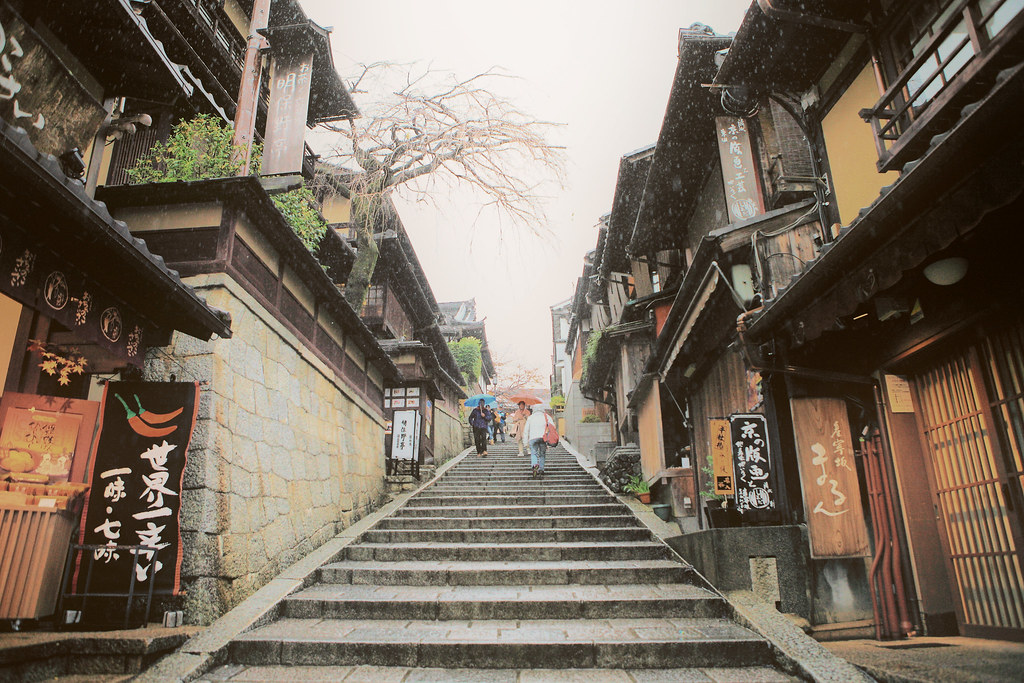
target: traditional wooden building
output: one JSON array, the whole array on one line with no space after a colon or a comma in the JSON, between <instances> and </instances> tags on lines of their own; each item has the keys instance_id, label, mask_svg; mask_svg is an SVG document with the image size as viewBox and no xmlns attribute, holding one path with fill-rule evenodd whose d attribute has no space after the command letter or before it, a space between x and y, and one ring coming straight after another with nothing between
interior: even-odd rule
<instances>
[{"instance_id":1,"label":"traditional wooden building","mask_svg":"<svg viewBox=\"0 0 1024 683\"><path fill-rule=\"evenodd\" d=\"M461 301L441 302L439 306L442 317L440 327L441 335L449 342L472 336L481 342L482 367L480 375L474 385L468 387L471 393L487 393L492 391L496 376L496 369L487 338L485 320L477 320L476 304L475 299Z\"/></svg>"},{"instance_id":2,"label":"traditional wooden building","mask_svg":"<svg viewBox=\"0 0 1024 683\"><path fill-rule=\"evenodd\" d=\"M1010 261L1018 241L1010 218L1021 200L1020 137L1009 119L1020 104L1021 4L1010 2L880 2L867 7L827 1L811 5L795 2L754 3L733 39L692 27L681 35L679 68L630 242L631 258L648 264L648 277L634 269L637 291L655 276L675 291L671 308L629 407L637 411L645 459L663 447L676 415L687 437L698 486L708 497L727 498L742 514L723 517L711 530L682 535L675 543L719 588L752 588L785 611L803 613L818 630L885 637L951 633L1020 638L1022 622L1020 429L1021 323Z\"/></svg>"},{"instance_id":3,"label":"traditional wooden building","mask_svg":"<svg viewBox=\"0 0 1024 683\"><path fill-rule=\"evenodd\" d=\"M825 226L821 241L786 282L761 282L764 302L741 321L743 347L773 386L782 452L792 454L785 475L792 508L804 512L814 556L870 555L870 591L879 635L960 633L1019 639L1024 631L1024 576L1021 568L1022 526L1020 378L1024 373L1018 279L1011 263L1021 242L1014 221L1022 200L1021 135L1014 116L1020 105L1024 14L1020 2L881 2L868 8L827 1L812 9L790 2L751 7L714 81L724 95L759 103L782 100L799 113L828 192L819 206ZM838 431L845 447L856 443L854 463L836 453Z\"/></svg>"}]
</instances>

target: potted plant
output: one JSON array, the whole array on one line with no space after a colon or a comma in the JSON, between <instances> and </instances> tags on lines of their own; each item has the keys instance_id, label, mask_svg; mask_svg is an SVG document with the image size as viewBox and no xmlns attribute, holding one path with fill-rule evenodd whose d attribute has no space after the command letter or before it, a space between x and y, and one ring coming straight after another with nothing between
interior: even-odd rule
<instances>
[{"instance_id":1,"label":"potted plant","mask_svg":"<svg viewBox=\"0 0 1024 683\"><path fill-rule=\"evenodd\" d=\"M731 506L729 498L724 495L716 493L714 489L714 472L712 466L712 457L709 453L707 457L707 464L700 469L705 476L703 489L699 492L700 497L705 500L705 504L707 515L711 528L724 528L740 526L740 518L738 510Z\"/></svg>"},{"instance_id":2,"label":"potted plant","mask_svg":"<svg viewBox=\"0 0 1024 683\"><path fill-rule=\"evenodd\" d=\"M629 482L624 486L624 490L634 494L641 503L649 504L651 499L649 484L638 475L630 476Z\"/></svg>"}]
</instances>

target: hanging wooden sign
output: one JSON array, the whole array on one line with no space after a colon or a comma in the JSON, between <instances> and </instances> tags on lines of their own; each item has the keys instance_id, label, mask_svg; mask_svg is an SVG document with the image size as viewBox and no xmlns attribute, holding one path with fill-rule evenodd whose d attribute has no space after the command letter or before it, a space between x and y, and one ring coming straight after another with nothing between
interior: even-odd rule
<instances>
[{"instance_id":1,"label":"hanging wooden sign","mask_svg":"<svg viewBox=\"0 0 1024 683\"><path fill-rule=\"evenodd\" d=\"M770 477L770 455L766 417L760 414L738 414L730 416L730 428L735 474L735 500L736 508L741 511L754 510L773 510L776 506L775 496Z\"/></svg>"},{"instance_id":2,"label":"hanging wooden sign","mask_svg":"<svg viewBox=\"0 0 1024 683\"><path fill-rule=\"evenodd\" d=\"M80 543L108 547L93 551L92 558L96 565L91 577L89 592L127 593L132 577L133 557L138 555L135 571L136 590L147 590L152 580L154 593L178 593L180 586L181 544L179 520L182 478L198 406L199 384L193 383L109 382L104 391L100 429L89 477L91 487L81 528ZM77 590L85 590L85 571L89 558L82 557L77 578ZM154 550L118 550L115 546L140 545Z\"/></svg>"},{"instance_id":3,"label":"hanging wooden sign","mask_svg":"<svg viewBox=\"0 0 1024 683\"><path fill-rule=\"evenodd\" d=\"M715 118L717 130L722 172L727 205L733 222L750 219L765 212L765 205L758 177L756 158L745 118L721 116Z\"/></svg>"},{"instance_id":4,"label":"hanging wooden sign","mask_svg":"<svg viewBox=\"0 0 1024 683\"><path fill-rule=\"evenodd\" d=\"M818 558L861 557L870 555L869 541L861 501L859 482L845 400L830 398L795 398L790 400L801 481L809 534L811 557Z\"/></svg>"},{"instance_id":5,"label":"hanging wooden sign","mask_svg":"<svg viewBox=\"0 0 1024 683\"><path fill-rule=\"evenodd\" d=\"M710 424L712 467L714 494L730 496L734 494L733 466L730 431L730 425L728 419L709 419Z\"/></svg>"},{"instance_id":6,"label":"hanging wooden sign","mask_svg":"<svg viewBox=\"0 0 1024 683\"><path fill-rule=\"evenodd\" d=\"M303 53L277 52L271 56L270 99L261 169L261 175L301 173L303 159L305 127L307 118L313 59L312 52Z\"/></svg>"}]
</instances>

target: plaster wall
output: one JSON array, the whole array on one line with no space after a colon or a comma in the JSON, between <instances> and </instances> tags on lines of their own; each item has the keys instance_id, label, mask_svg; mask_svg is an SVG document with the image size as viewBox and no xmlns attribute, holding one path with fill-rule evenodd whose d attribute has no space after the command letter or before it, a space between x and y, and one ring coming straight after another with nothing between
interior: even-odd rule
<instances>
[{"instance_id":1,"label":"plaster wall","mask_svg":"<svg viewBox=\"0 0 1024 683\"><path fill-rule=\"evenodd\" d=\"M878 158L870 125L860 118L858 113L861 109L873 107L880 96L870 64L865 67L828 113L822 120L821 127L826 147L837 206L841 221L845 225L854 219L862 207L867 206L877 198L881 188L895 181L899 174L895 171L879 173L876 166Z\"/></svg>"},{"instance_id":2,"label":"plaster wall","mask_svg":"<svg viewBox=\"0 0 1024 683\"><path fill-rule=\"evenodd\" d=\"M181 493L182 578L186 619L191 623L207 624L265 584L282 570L379 505L384 491L383 419L238 285L224 274L194 276L186 280L213 306L231 312L234 337L203 342L176 332L169 347L152 349L147 357L146 378L155 381L177 378L205 382Z\"/></svg>"}]
</instances>

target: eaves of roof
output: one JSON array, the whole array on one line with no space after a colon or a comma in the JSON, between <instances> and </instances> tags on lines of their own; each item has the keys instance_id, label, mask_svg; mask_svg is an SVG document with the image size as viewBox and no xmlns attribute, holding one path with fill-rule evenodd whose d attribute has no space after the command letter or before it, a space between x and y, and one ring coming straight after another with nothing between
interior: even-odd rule
<instances>
[{"instance_id":1,"label":"eaves of roof","mask_svg":"<svg viewBox=\"0 0 1024 683\"><path fill-rule=\"evenodd\" d=\"M717 86L749 85L755 92L786 91L803 92L833 60L848 41L857 23L863 20L871 4L846 0L773 0L770 4L777 13L774 18L767 15L759 2L753 2L745 15L726 56L713 82ZM830 19L836 25L847 24L847 30L829 26Z\"/></svg>"},{"instance_id":2,"label":"eaves of roof","mask_svg":"<svg viewBox=\"0 0 1024 683\"><path fill-rule=\"evenodd\" d=\"M640 201L656 146L652 145L622 157L620 161L612 208L609 219L607 234L603 247L603 254L598 270L601 279L606 281L611 272L626 272L629 268L629 261L626 251L626 246L630 241L639 211Z\"/></svg>"},{"instance_id":3,"label":"eaves of roof","mask_svg":"<svg viewBox=\"0 0 1024 683\"><path fill-rule=\"evenodd\" d=\"M1019 163L1024 154L1024 139L1019 126L1011 124L1021 104L1021 93L1024 88L1024 63L1000 72L994 86L980 99L962 108L958 119L947 132L933 137L923 156L905 165L897 181L881 189L879 196L848 225L840 229L838 238L825 247L754 317L747 329L751 341L764 341L792 317L803 315L810 306L830 305L832 309L817 319L828 320L850 313L863 298L894 285L904 273L975 226L987 210L1024 192L1024 168ZM871 268L871 290L848 297L825 296L843 283L863 281L855 271L863 269L868 258L878 258L887 265ZM974 182L969 199L976 206L968 212L964 206L946 205L959 200L954 191ZM818 336L825 328L815 326L802 332L806 341ZM951 223L951 216L973 214L975 219ZM995 193L987 208L981 204L979 195ZM905 242L903 249L894 246L901 240Z\"/></svg>"},{"instance_id":4,"label":"eaves of roof","mask_svg":"<svg viewBox=\"0 0 1024 683\"><path fill-rule=\"evenodd\" d=\"M721 108L718 94L705 87L716 74L715 53L731 45L732 37L699 35L685 38L681 41L679 59L668 104L642 195L635 225L626 252L638 256L677 246L676 241L681 238L675 227L687 219L698 196L710 164L717 153L714 116L725 113Z\"/></svg>"},{"instance_id":5,"label":"eaves of roof","mask_svg":"<svg viewBox=\"0 0 1024 683\"><path fill-rule=\"evenodd\" d=\"M101 281L113 279L131 281L135 285L112 287L138 310L158 323L201 339L208 339L214 334L226 338L231 336L230 315L210 306L190 287L182 282L177 272L167 267L162 257L151 252L144 241L132 235L124 222L114 219L104 204L88 196L81 182L67 177L54 157L38 152L24 131L0 120L0 163L4 174L16 179L26 196L39 197L47 210L64 218L69 228L60 238L66 257L73 261L87 259L104 264L105 274L96 274ZM84 268L87 273L96 273L95 265ZM161 301L160 306L153 306L152 301Z\"/></svg>"},{"instance_id":6,"label":"eaves of roof","mask_svg":"<svg viewBox=\"0 0 1024 683\"><path fill-rule=\"evenodd\" d=\"M383 373L387 379L399 378L400 374L389 356L383 351L376 338L349 304L317 260L306 248L255 176L246 176L182 182L155 183L131 186L111 186L98 188L97 195L110 206L152 206L206 202L236 203L245 208L246 215L257 224L266 227L263 231L272 244L289 262L307 287L323 300L325 307L337 316L347 333L357 339L368 357L381 363Z\"/></svg>"}]
</instances>

